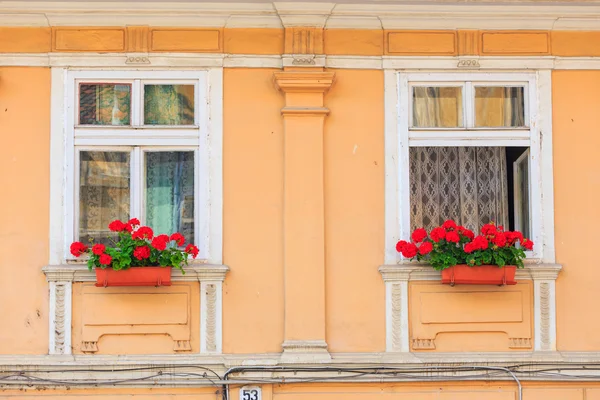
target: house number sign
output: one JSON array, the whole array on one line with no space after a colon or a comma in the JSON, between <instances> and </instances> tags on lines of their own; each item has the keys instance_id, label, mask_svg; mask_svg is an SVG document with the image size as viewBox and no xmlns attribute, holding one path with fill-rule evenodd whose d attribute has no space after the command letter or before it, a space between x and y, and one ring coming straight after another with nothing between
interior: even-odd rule
<instances>
[{"instance_id":1,"label":"house number sign","mask_svg":"<svg viewBox=\"0 0 600 400\"><path fill-rule=\"evenodd\" d=\"M240 400L262 400L261 392L261 388L259 387L242 387L240 391Z\"/></svg>"}]
</instances>

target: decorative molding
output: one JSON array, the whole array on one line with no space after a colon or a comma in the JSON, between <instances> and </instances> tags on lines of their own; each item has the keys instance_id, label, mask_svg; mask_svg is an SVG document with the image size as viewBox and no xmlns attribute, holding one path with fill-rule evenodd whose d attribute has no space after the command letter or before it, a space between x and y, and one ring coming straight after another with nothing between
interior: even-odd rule
<instances>
[{"instance_id":1,"label":"decorative molding","mask_svg":"<svg viewBox=\"0 0 600 400\"><path fill-rule=\"evenodd\" d=\"M390 351L394 351L402 349L402 321L404 314L407 310L403 310L402 303L402 299L403 289L400 284L392 284L391 295L392 305L391 309L392 315L391 314L392 336L392 345ZM406 294L406 291L403 293Z\"/></svg>"},{"instance_id":2,"label":"decorative molding","mask_svg":"<svg viewBox=\"0 0 600 400\"><path fill-rule=\"evenodd\" d=\"M52 51L57 52L79 52L83 51L106 52L120 52L125 50L126 42L126 37L125 29L96 27L92 28L56 27L52 27Z\"/></svg>"},{"instance_id":3,"label":"decorative molding","mask_svg":"<svg viewBox=\"0 0 600 400\"><path fill-rule=\"evenodd\" d=\"M307 54L311 55L323 53L323 48L324 40L322 28L310 27L303 26L301 27L289 27L285 28L285 53L290 54Z\"/></svg>"},{"instance_id":4,"label":"decorative molding","mask_svg":"<svg viewBox=\"0 0 600 400\"><path fill-rule=\"evenodd\" d=\"M412 30L392 31L386 31L384 39L385 43L385 53L392 55L448 55L453 56L457 54L457 32L449 30L416 31Z\"/></svg>"},{"instance_id":5,"label":"decorative molding","mask_svg":"<svg viewBox=\"0 0 600 400\"><path fill-rule=\"evenodd\" d=\"M223 265L202 264L196 265L191 264L185 267L185 275L179 270L174 268L171 273L173 282L184 282L195 281L199 282L208 281L214 281L223 282L230 267ZM87 266L80 264L67 264L65 265L49 265L42 268L42 270L45 274L48 282L96 282L95 272L88 270Z\"/></svg>"},{"instance_id":6,"label":"decorative molding","mask_svg":"<svg viewBox=\"0 0 600 400\"><path fill-rule=\"evenodd\" d=\"M382 274L384 282L411 281L441 281L441 271L434 270L432 267L425 264L415 263L405 263L407 264L385 265L379 266L379 272ZM526 263L525 268L518 268L516 274L516 280L528 279L533 280L556 280L562 268L561 264L544 264Z\"/></svg>"},{"instance_id":7,"label":"decorative molding","mask_svg":"<svg viewBox=\"0 0 600 400\"><path fill-rule=\"evenodd\" d=\"M334 82L335 73L331 72L313 71L288 71L284 72L278 72L274 73L275 84L285 93L323 93L327 92Z\"/></svg>"},{"instance_id":8,"label":"decorative molding","mask_svg":"<svg viewBox=\"0 0 600 400\"><path fill-rule=\"evenodd\" d=\"M475 59L460 59L458 62L457 67L459 68L463 68L468 69L466 68L475 69L479 69L481 66L479 62L479 59L473 58Z\"/></svg>"},{"instance_id":9,"label":"decorative molding","mask_svg":"<svg viewBox=\"0 0 600 400\"><path fill-rule=\"evenodd\" d=\"M480 50L479 45L479 31L475 30L458 30L457 35L457 47L458 55L464 56L467 55L478 55Z\"/></svg>"},{"instance_id":10,"label":"decorative molding","mask_svg":"<svg viewBox=\"0 0 600 400\"><path fill-rule=\"evenodd\" d=\"M435 350L435 343L434 339L422 339L416 338L418 339L412 339L411 341L411 345L413 349L418 350Z\"/></svg>"},{"instance_id":11,"label":"decorative molding","mask_svg":"<svg viewBox=\"0 0 600 400\"><path fill-rule=\"evenodd\" d=\"M135 2L121 2L117 4L107 1L89 2L13 1L0 4L0 25L11 26L121 26L132 25L206 27L231 27L250 28L307 26L325 28L369 29L381 26L386 29L511 29L600 30L600 3L596 1L579 4L561 2L540 4L535 1L522 1L517 5L486 3L441 4L434 2L403 2L374 4L365 1L361 3L311 2L236 2L189 2L185 3Z\"/></svg>"},{"instance_id":12,"label":"decorative molding","mask_svg":"<svg viewBox=\"0 0 600 400\"><path fill-rule=\"evenodd\" d=\"M127 53L127 58L125 62L128 65L142 65L146 64L147 65L151 64L151 63L148 57L148 53Z\"/></svg>"},{"instance_id":13,"label":"decorative molding","mask_svg":"<svg viewBox=\"0 0 600 400\"><path fill-rule=\"evenodd\" d=\"M217 350L216 339L216 314L217 290L215 284L207 284L204 289L205 291L205 297L207 305L206 328L206 338L204 339L206 343L206 351L213 352Z\"/></svg>"},{"instance_id":14,"label":"decorative molding","mask_svg":"<svg viewBox=\"0 0 600 400\"><path fill-rule=\"evenodd\" d=\"M200 68L271 68L294 67L294 59L313 58L316 64L306 66L347 69L425 70L458 70L467 69L470 59L471 65L481 70L529 70L533 69L550 70L600 70L600 57L510 56L462 57L424 56L392 56L296 55L211 54L197 53L115 53L95 54L87 52L72 53L0 53L0 66L32 66L89 68L98 67L121 68L133 67L137 68L146 66L154 68L175 69ZM131 63L130 57L146 57L148 61L142 59L140 64Z\"/></svg>"},{"instance_id":15,"label":"decorative molding","mask_svg":"<svg viewBox=\"0 0 600 400\"><path fill-rule=\"evenodd\" d=\"M286 340L282 345L283 351L279 362L284 364L311 363L326 363L331 361L331 356L327 348L327 342L320 340Z\"/></svg>"},{"instance_id":16,"label":"decorative molding","mask_svg":"<svg viewBox=\"0 0 600 400\"><path fill-rule=\"evenodd\" d=\"M170 28L150 28L150 41L149 50L156 52L183 52L194 53L198 52L205 53L220 53L222 50L222 30L218 29L192 29Z\"/></svg>"},{"instance_id":17,"label":"decorative molding","mask_svg":"<svg viewBox=\"0 0 600 400\"><path fill-rule=\"evenodd\" d=\"M531 349L532 347L532 342L531 338L509 338L509 343L508 347L510 348L519 349Z\"/></svg>"},{"instance_id":18,"label":"decorative molding","mask_svg":"<svg viewBox=\"0 0 600 400\"><path fill-rule=\"evenodd\" d=\"M508 32L504 31L500 32L486 31L480 34L479 38L480 42L479 47L482 55L530 55L534 54L539 55L550 55L551 51L550 40L550 31L544 31L539 32L533 31L520 31Z\"/></svg>"},{"instance_id":19,"label":"decorative molding","mask_svg":"<svg viewBox=\"0 0 600 400\"><path fill-rule=\"evenodd\" d=\"M147 53L149 50L149 26L126 26L126 51L134 53Z\"/></svg>"},{"instance_id":20,"label":"decorative molding","mask_svg":"<svg viewBox=\"0 0 600 400\"><path fill-rule=\"evenodd\" d=\"M542 350L550 350L551 343L550 342L550 287L549 289L550 284L547 282L542 282L539 286L540 314L540 344Z\"/></svg>"},{"instance_id":21,"label":"decorative molding","mask_svg":"<svg viewBox=\"0 0 600 400\"><path fill-rule=\"evenodd\" d=\"M49 354L71 354L71 310L72 286L71 282L50 282L50 308L49 331L50 335L49 342Z\"/></svg>"}]
</instances>

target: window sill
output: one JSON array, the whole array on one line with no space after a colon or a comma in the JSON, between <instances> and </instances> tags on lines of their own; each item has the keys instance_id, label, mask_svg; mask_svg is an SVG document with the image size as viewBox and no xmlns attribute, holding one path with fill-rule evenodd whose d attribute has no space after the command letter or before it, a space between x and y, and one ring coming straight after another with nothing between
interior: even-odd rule
<instances>
[{"instance_id":1,"label":"window sill","mask_svg":"<svg viewBox=\"0 0 600 400\"><path fill-rule=\"evenodd\" d=\"M383 265L378 268L383 277L384 282L399 281L437 281L441 280L441 271L434 270L429 264L420 263L401 263L393 265ZM556 280L559 273L562 269L561 264L526 262L524 268L518 268L516 274L516 279L540 280Z\"/></svg>"},{"instance_id":2,"label":"window sill","mask_svg":"<svg viewBox=\"0 0 600 400\"><path fill-rule=\"evenodd\" d=\"M185 275L178 269L172 269L172 281L177 282L186 282L195 281L199 282L206 281L224 281L226 275L230 268L224 265L204 264L194 263L185 267ZM79 264L56 265L50 265L43 267L42 271L45 273L48 282L96 282L96 276L94 271L89 271L86 264Z\"/></svg>"}]
</instances>

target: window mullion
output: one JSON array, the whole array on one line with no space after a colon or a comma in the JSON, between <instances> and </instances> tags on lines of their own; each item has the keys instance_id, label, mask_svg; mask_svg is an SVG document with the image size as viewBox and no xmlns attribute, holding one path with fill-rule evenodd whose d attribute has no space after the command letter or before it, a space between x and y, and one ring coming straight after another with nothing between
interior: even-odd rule
<instances>
[{"instance_id":1,"label":"window mullion","mask_svg":"<svg viewBox=\"0 0 600 400\"><path fill-rule=\"evenodd\" d=\"M474 107L474 90L472 82L466 82L465 87L464 105L465 119L465 127L468 129L473 128L475 125L474 116L475 112Z\"/></svg>"},{"instance_id":2,"label":"window mullion","mask_svg":"<svg viewBox=\"0 0 600 400\"><path fill-rule=\"evenodd\" d=\"M142 126L142 110L143 104L141 83L141 79L134 79L132 87L131 107L132 119L132 126L137 127Z\"/></svg>"},{"instance_id":3,"label":"window mullion","mask_svg":"<svg viewBox=\"0 0 600 400\"><path fill-rule=\"evenodd\" d=\"M143 202L143 186L142 182L143 176L143 161L142 152L140 147L135 147L132 151L131 156L132 160L131 165L130 189L131 197L131 202L130 213L131 217L140 217L142 221L144 221L143 208L142 204Z\"/></svg>"}]
</instances>

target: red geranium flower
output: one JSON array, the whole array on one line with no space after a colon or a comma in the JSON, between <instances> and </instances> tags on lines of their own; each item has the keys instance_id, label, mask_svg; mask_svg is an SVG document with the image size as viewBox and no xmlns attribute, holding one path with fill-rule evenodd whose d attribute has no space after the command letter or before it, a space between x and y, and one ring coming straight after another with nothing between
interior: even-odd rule
<instances>
[{"instance_id":1,"label":"red geranium flower","mask_svg":"<svg viewBox=\"0 0 600 400\"><path fill-rule=\"evenodd\" d=\"M397 252L402 252L403 248L409 243L403 240L401 240L396 244L396 248Z\"/></svg>"},{"instance_id":2,"label":"red geranium flower","mask_svg":"<svg viewBox=\"0 0 600 400\"><path fill-rule=\"evenodd\" d=\"M459 234L455 231L450 231L446 233L445 237L446 241L453 243L458 243L460 240Z\"/></svg>"},{"instance_id":3,"label":"red geranium flower","mask_svg":"<svg viewBox=\"0 0 600 400\"><path fill-rule=\"evenodd\" d=\"M98 255L102 255L105 251L105 245L101 244L94 244L96 245L92 246L92 250L93 254Z\"/></svg>"},{"instance_id":4,"label":"red geranium flower","mask_svg":"<svg viewBox=\"0 0 600 400\"><path fill-rule=\"evenodd\" d=\"M198 248L194 245L189 243L185 250L185 252L191 255L192 255L193 258L196 258L199 252Z\"/></svg>"},{"instance_id":5,"label":"red geranium flower","mask_svg":"<svg viewBox=\"0 0 600 400\"><path fill-rule=\"evenodd\" d=\"M138 248L137 246L133 253L134 257L138 259L139 260L146 259L150 257L150 248L147 246L139 246Z\"/></svg>"},{"instance_id":6,"label":"red geranium flower","mask_svg":"<svg viewBox=\"0 0 600 400\"><path fill-rule=\"evenodd\" d=\"M417 228L412 234L412 239L415 243L419 243L423 241L427 236L427 231L423 228Z\"/></svg>"},{"instance_id":7,"label":"red geranium flower","mask_svg":"<svg viewBox=\"0 0 600 400\"><path fill-rule=\"evenodd\" d=\"M425 255L429 254L433 249L433 244L430 242L424 242L419 246L418 250L419 254L424 256Z\"/></svg>"},{"instance_id":8,"label":"red geranium flower","mask_svg":"<svg viewBox=\"0 0 600 400\"><path fill-rule=\"evenodd\" d=\"M533 248L534 243L529 239L524 238L521 242L520 242L523 247L527 250L532 250Z\"/></svg>"},{"instance_id":9,"label":"red geranium flower","mask_svg":"<svg viewBox=\"0 0 600 400\"><path fill-rule=\"evenodd\" d=\"M116 232L120 232L124 230L125 230L126 224L119 220L114 220L108 226L111 231Z\"/></svg>"},{"instance_id":10,"label":"red geranium flower","mask_svg":"<svg viewBox=\"0 0 600 400\"><path fill-rule=\"evenodd\" d=\"M412 258L416 256L418 252L417 246L416 245L412 243L408 243L404 248L402 251L402 255L406 258Z\"/></svg>"},{"instance_id":11,"label":"red geranium flower","mask_svg":"<svg viewBox=\"0 0 600 400\"><path fill-rule=\"evenodd\" d=\"M475 250L474 245L472 242L468 242L470 243L466 243L464 247L464 251L467 253L471 253Z\"/></svg>"},{"instance_id":12,"label":"red geranium flower","mask_svg":"<svg viewBox=\"0 0 600 400\"><path fill-rule=\"evenodd\" d=\"M480 236L475 237L473 241L471 242L473 245L473 249L476 250L484 250L488 248L489 244L487 239L483 236L479 235Z\"/></svg>"},{"instance_id":13,"label":"red geranium flower","mask_svg":"<svg viewBox=\"0 0 600 400\"><path fill-rule=\"evenodd\" d=\"M134 239L152 239L154 234L152 229L151 228L146 226L139 227L132 235L133 240Z\"/></svg>"},{"instance_id":14,"label":"red geranium flower","mask_svg":"<svg viewBox=\"0 0 600 400\"><path fill-rule=\"evenodd\" d=\"M457 227L457 226L455 222L451 220L447 220L442 224L442 228L447 229L445 230L456 229Z\"/></svg>"},{"instance_id":15,"label":"red geranium flower","mask_svg":"<svg viewBox=\"0 0 600 400\"><path fill-rule=\"evenodd\" d=\"M88 248L83 243L79 242L75 242L70 245L70 251L73 256L78 257L82 254L87 251Z\"/></svg>"},{"instance_id":16,"label":"red geranium flower","mask_svg":"<svg viewBox=\"0 0 600 400\"><path fill-rule=\"evenodd\" d=\"M152 240L151 245L156 249L160 251L162 251L166 249L167 244L169 241L169 236L162 234L157 236Z\"/></svg>"},{"instance_id":17,"label":"red geranium flower","mask_svg":"<svg viewBox=\"0 0 600 400\"><path fill-rule=\"evenodd\" d=\"M185 238L181 233L175 232L177 233L173 233L170 237L170 240L176 241L177 245L182 247L185 242Z\"/></svg>"},{"instance_id":18,"label":"red geranium flower","mask_svg":"<svg viewBox=\"0 0 600 400\"><path fill-rule=\"evenodd\" d=\"M128 221L128 223L129 225L136 226L140 225L140 223L139 219L135 218L133 218Z\"/></svg>"},{"instance_id":19,"label":"red geranium flower","mask_svg":"<svg viewBox=\"0 0 600 400\"><path fill-rule=\"evenodd\" d=\"M498 232L494 238L493 241L494 244L499 247L504 247L507 243L507 239L506 234L502 232Z\"/></svg>"},{"instance_id":20,"label":"red geranium flower","mask_svg":"<svg viewBox=\"0 0 600 400\"><path fill-rule=\"evenodd\" d=\"M465 228L461 233L470 240L473 240L475 236L473 232L470 230Z\"/></svg>"},{"instance_id":21,"label":"red geranium flower","mask_svg":"<svg viewBox=\"0 0 600 400\"><path fill-rule=\"evenodd\" d=\"M110 255L106 254L102 254L99 258L99 263L103 265L110 265L112 261L112 257Z\"/></svg>"},{"instance_id":22,"label":"red geranium flower","mask_svg":"<svg viewBox=\"0 0 600 400\"><path fill-rule=\"evenodd\" d=\"M489 236L494 235L497 233L497 229L493 223L488 224L484 225L483 225L481 229L481 233L486 236Z\"/></svg>"},{"instance_id":23,"label":"red geranium flower","mask_svg":"<svg viewBox=\"0 0 600 400\"><path fill-rule=\"evenodd\" d=\"M432 230L430 234L431 239L436 243L445 238L446 232L443 228L439 227L437 227Z\"/></svg>"}]
</instances>

